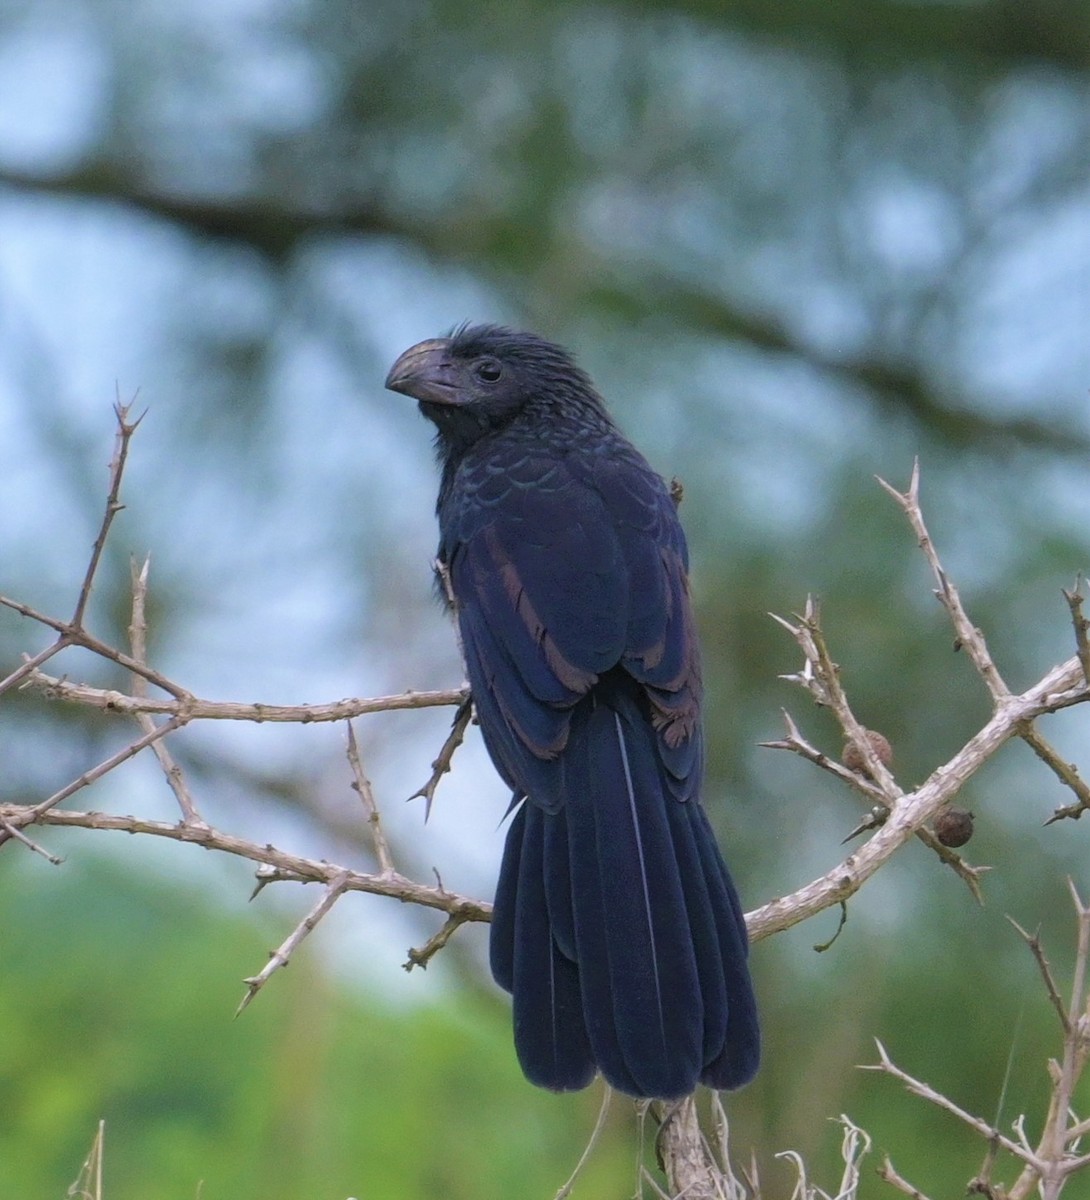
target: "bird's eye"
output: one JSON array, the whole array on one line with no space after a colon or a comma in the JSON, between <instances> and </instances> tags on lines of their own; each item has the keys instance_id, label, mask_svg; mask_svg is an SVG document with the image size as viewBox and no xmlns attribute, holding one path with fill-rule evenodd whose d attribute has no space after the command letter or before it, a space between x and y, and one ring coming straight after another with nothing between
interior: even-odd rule
<instances>
[{"instance_id":1,"label":"bird's eye","mask_svg":"<svg viewBox=\"0 0 1090 1200\"><path fill-rule=\"evenodd\" d=\"M477 363L474 369L476 375L480 380L490 383L498 381L502 374L502 366L500 362L492 358L486 358Z\"/></svg>"}]
</instances>

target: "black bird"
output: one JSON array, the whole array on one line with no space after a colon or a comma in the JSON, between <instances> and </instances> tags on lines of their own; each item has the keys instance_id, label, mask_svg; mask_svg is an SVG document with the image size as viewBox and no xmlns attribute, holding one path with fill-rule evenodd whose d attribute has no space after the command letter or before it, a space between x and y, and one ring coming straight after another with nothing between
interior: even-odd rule
<instances>
[{"instance_id":1,"label":"black bird","mask_svg":"<svg viewBox=\"0 0 1090 1200\"><path fill-rule=\"evenodd\" d=\"M531 334L484 324L407 349L391 369L385 386L415 398L438 430L440 559L449 575L472 694L487 750L513 795L511 821L498 881L490 940L491 973L513 997L514 1039L521 1067L531 1083L556 1090L582 1089L599 1071L614 1088L637 1097L677 1098L703 1083L717 1089L740 1087L757 1072L759 1033L742 909L700 800L703 765L700 661L689 596L687 547L673 501L661 478L618 430L589 379L563 349Z\"/></svg>"}]
</instances>

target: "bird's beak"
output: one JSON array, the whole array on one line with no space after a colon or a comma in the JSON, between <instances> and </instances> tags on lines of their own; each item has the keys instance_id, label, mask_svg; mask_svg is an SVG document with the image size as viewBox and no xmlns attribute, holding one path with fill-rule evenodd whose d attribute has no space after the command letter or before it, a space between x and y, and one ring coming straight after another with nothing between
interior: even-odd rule
<instances>
[{"instance_id":1,"label":"bird's beak","mask_svg":"<svg viewBox=\"0 0 1090 1200\"><path fill-rule=\"evenodd\" d=\"M450 339L441 338L423 341L406 350L394 363L385 381L387 389L412 397L420 401L454 406L463 402L458 385L456 369L449 356Z\"/></svg>"}]
</instances>

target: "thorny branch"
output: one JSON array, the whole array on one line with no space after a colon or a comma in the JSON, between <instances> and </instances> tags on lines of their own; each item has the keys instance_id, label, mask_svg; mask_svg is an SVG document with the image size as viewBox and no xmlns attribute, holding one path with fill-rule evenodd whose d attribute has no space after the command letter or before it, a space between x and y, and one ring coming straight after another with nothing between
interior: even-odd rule
<instances>
[{"instance_id":1,"label":"thorny branch","mask_svg":"<svg viewBox=\"0 0 1090 1200\"><path fill-rule=\"evenodd\" d=\"M353 871L322 860L309 859L278 848L270 843L261 845L219 829L199 824L169 823L132 816L54 808L37 818L40 825L127 833L168 839L230 854L259 864L255 894L271 882L330 883L343 873L346 879L344 890L383 896L461 916L464 921L489 921L492 905L447 890L443 887L424 885L398 873L390 876ZM12 823L28 819L29 807L0 803L0 819Z\"/></svg>"},{"instance_id":2,"label":"thorny branch","mask_svg":"<svg viewBox=\"0 0 1090 1200\"><path fill-rule=\"evenodd\" d=\"M137 696L77 683L32 669L23 686L39 691L47 699L68 701L126 715L145 714L181 717L185 720L217 720L304 724L337 722L380 712L459 705L469 697L466 687L427 691L412 691L371 698L348 698L324 704L306 705L284 705L212 701L184 693L173 699ZM105 646L100 650L81 639L78 643L133 671L132 661ZM160 686L180 691L179 685L162 677L156 682L150 670L139 671L139 663L136 672Z\"/></svg>"},{"instance_id":3,"label":"thorny branch","mask_svg":"<svg viewBox=\"0 0 1090 1200\"><path fill-rule=\"evenodd\" d=\"M878 1170L878 1177L912 1199L910 1200L929 1200L926 1195L902 1177L895 1169L891 1160L887 1155Z\"/></svg>"},{"instance_id":4,"label":"thorny branch","mask_svg":"<svg viewBox=\"0 0 1090 1200\"><path fill-rule=\"evenodd\" d=\"M902 793L889 770L879 758L866 731L852 711L839 679L839 667L831 659L820 623L820 606L813 596L807 596L804 612L794 624L774 614L769 614L796 639L803 651L805 659L803 671L796 675L783 677L805 687L819 704L830 707L849 741L857 747L868 776L874 781L883 798L894 807Z\"/></svg>"},{"instance_id":5,"label":"thorny branch","mask_svg":"<svg viewBox=\"0 0 1090 1200\"><path fill-rule=\"evenodd\" d=\"M1090 684L1090 619L1086 618L1082 609L1084 598L1082 591L1083 580L1080 575L1072 589L1063 589L1063 595L1069 607L1076 639L1078 657L1087 683Z\"/></svg>"},{"instance_id":6,"label":"thorny branch","mask_svg":"<svg viewBox=\"0 0 1090 1200\"><path fill-rule=\"evenodd\" d=\"M150 559L145 559L143 566L138 569L134 561L131 566L132 598L132 611L129 632L132 656L136 662L146 665L146 643L147 629L145 612ZM168 784L177 799L185 823L200 823L202 820L191 797L181 768L175 761L164 741L161 739L153 743L153 750ZM138 712L133 715L145 734L151 734L157 727L149 713ZM147 696L147 679L139 673L134 673L132 683L134 694L141 699Z\"/></svg>"},{"instance_id":7,"label":"thorny branch","mask_svg":"<svg viewBox=\"0 0 1090 1200\"><path fill-rule=\"evenodd\" d=\"M269 963L256 975L245 979L247 990L236 1011L236 1017L246 1008L275 971L287 966L292 954L346 891L349 873L341 871L327 886L320 900L278 948L270 953Z\"/></svg>"},{"instance_id":8,"label":"thorny branch","mask_svg":"<svg viewBox=\"0 0 1090 1200\"><path fill-rule=\"evenodd\" d=\"M1044 952L1043 946L1037 934L1030 934L1010 916L1007 916L1009 922L1026 943L1034 957L1046 988L1051 1003L1058 1014L1065 1037L1071 1033L1071 1024L1052 972L1051 966Z\"/></svg>"},{"instance_id":9,"label":"thorny branch","mask_svg":"<svg viewBox=\"0 0 1090 1200\"><path fill-rule=\"evenodd\" d=\"M321 883L324 894L255 976L248 978L244 1007L344 894L357 890L443 911L448 919L422 948L410 951L407 966L425 965L463 923L490 920L489 904L413 881L397 871L350 724L348 759L372 838L379 873L369 874L257 844L206 824L164 741L174 731L198 720L311 723L348 720L377 712L438 706L459 706L453 726L419 794L429 807L473 716L467 687L300 706L252 704L202 699L149 665L146 642L147 564L134 571L130 654L103 642L86 628L88 607L109 531L119 510L122 475L136 422L120 404L106 506L71 620L55 618L14 599L0 595L0 605L55 633L55 638L0 680L0 695L18 686L33 689L51 699L85 705L137 721L141 736L35 805L0 804L0 845L11 840L59 862L24 833L29 825L111 830L188 842L248 859L258 865L255 894L270 882ZM921 837L979 894L979 872L939 842L925 825L947 807L967 780L1009 739L1022 736L1075 794L1078 803L1053 815L1078 817L1090 804L1090 794L1072 765L1064 763L1032 725L1038 717L1090 700L1090 648L1079 588L1065 593L1075 630L1076 653L1018 696L1010 692L939 559L919 507L919 467L904 494L879 481L903 508L938 583L936 592L953 622L958 645L967 651L995 704L992 717L962 748L912 792L903 791L852 710L824 637L817 605L812 600L792 622L776 618L801 645L804 668L792 678L833 711L849 742L859 748L860 771L838 763L807 742L788 713L786 738L765 744L797 753L848 784L887 817L864 822L870 838L822 876L746 915L753 941L784 930L850 897L913 835ZM178 824L60 808L62 802L151 746L182 813ZM670 1184L690 1196L721 1186L723 1177L707 1166L712 1157L695 1121L669 1120L659 1138L664 1159L674 1164ZM71 646L89 651L131 674L131 693L92 686L41 670L45 664ZM946 1103L948 1108L1019 1157L1036 1180L1047 1153L1000 1134ZM1065 1099L1083 1064L1085 1048L1066 1056L1060 1076ZM1056 1145L1066 1147L1078 1132L1090 1132L1090 1122L1067 1126ZM1054 1131L1066 1119L1066 1108L1048 1127ZM1066 1165L1083 1162L1064 1149ZM896 1073L884 1052L881 1068ZM903 1183L888 1166L889 1182ZM901 1072L905 1083L925 1088ZM1090 918L1083 918L1088 939Z\"/></svg>"},{"instance_id":10,"label":"thorny branch","mask_svg":"<svg viewBox=\"0 0 1090 1200\"><path fill-rule=\"evenodd\" d=\"M918 458L914 463L908 491L901 493L878 476L877 482L900 506L908 519L938 585L934 593L947 611L955 630L956 638L955 649L965 649L997 704L1011 694L993 661L982 632L973 625L961 601L958 589L953 585L940 561L924 521L919 499L920 470Z\"/></svg>"},{"instance_id":11,"label":"thorny branch","mask_svg":"<svg viewBox=\"0 0 1090 1200\"><path fill-rule=\"evenodd\" d=\"M383 874L394 874L394 864L389 845L382 826L379 810L374 796L372 787L363 770L354 730L351 722L347 722L347 756L354 777L353 788L360 797L371 833L376 859Z\"/></svg>"},{"instance_id":12,"label":"thorny branch","mask_svg":"<svg viewBox=\"0 0 1090 1200\"><path fill-rule=\"evenodd\" d=\"M110 482L104 514L93 546L91 555L70 624L75 629L81 629L97 572L113 520L124 506L120 502L120 488L132 436L143 419L144 414L130 422L129 417L132 404L125 406L118 402L113 406L118 425L114 454L109 467Z\"/></svg>"},{"instance_id":13,"label":"thorny branch","mask_svg":"<svg viewBox=\"0 0 1090 1200\"><path fill-rule=\"evenodd\" d=\"M876 752L849 706L821 630L819 606L809 598L802 615L791 621L772 615L798 642L805 658L802 670L785 678L804 687L818 703L831 707L847 739L857 747L867 775L849 771L851 786L890 810L888 819L866 825L877 830L867 843L826 875L780 901L774 901L749 916L751 936L756 939L785 927L781 921L802 919L853 894L912 834L920 836L965 882L980 900L979 875L988 868L971 866L937 839L925 825L950 804L965 783L1005 742L1016 736L1025 739L1075 794L1079 803L1053 814L1052 820L1081 814L1087 789L1072 765L1065 763L1032 725L1038 717L1090 700L1090 685L1079 654L1056 667L1020 696L1012 694L995 666L982 633L970 621L957 590L942 566L919 505L919 467L916 463L908 491L901 493L882 480L878 481L904 510L938 585L936 594L950 615L959 647L965 648L994 700L993 717L973 738L914 791L904 794ZM792 751L845 780L845 768L806 741L787 713L787 737L763 745Z\"/></svg>"},{"instance_id":14,"label":"thorny branch","mask_svg":"<svg viewBox=\"0 0 1090 1200\"><path fill-rule=\"evenodd\" d=\"M437 888L417 884L396 871L371 789L362 768L353 732L349 725L349 760L371 831L380 873L371 876L285 854L270 845L260 846L210 826L201 817L183 773L164 743L168 735L195 720L240 720L308 723L339 720L374 712L447 705L467 706L467 688L340 701L316 706L221 704L200 699L148 665L146 609L149 563L132 567L132 611L129 633L131 654L110 646L90 632L86 624L93 587L114 518L121 511L120 492L130 441L141 419L129 420L129 408L118 404L115 449L110 463L107 502L70 621L57 619L9 597L0 597L0 604L58 634L54 641L0 681L0 694L17 686L39 690L48 698L77 702L134 718L142 735L35 805L0 805L0 845L13 839L57 865L63 861L26 836L24 827L36 824L119 830L192 842L250 859L259 864L256 892L271 881L325 882L324 898L273 955L265 970L248 981L247 1003L274 970L280 968L325 912L347 891L366 891L436 908L449 914L436 950L461 923L489 919L490 906ZM182 821L176 826L130 817L56 810L57 806L150 746L181 809ZM132 695L44 675L40 666L71 646L86 649L132 673ZM456 745L448 745L440 756L448 767ZM149 684L167 695L149 696Z\"/></svg>"},{"instance_id":15,"label":"thorny branch","mask_svg":"<svg viewBox=\"0 0 1090 1200\"><path fill-rule=\"evenodd\" d=\"M416 967L426 968L432 957L448 943L451 937L460 926L473 918L461 913L452 913L437 932L420 948L410 948L407 961L402 965L407 972Z\"/></svg>"},{"instance_id":16,"label":"thorny branch","mask_svg":"<svg viewBox=\"0 0 1090 1200\"><path fill-rule=\"evenodd\" d=\"M456 711L451 730L432 765L432 773L424 785L410 796L409 800L423 798L425 802L425 822L429 818L437 787L443 776L451 770L454 754L464 739L465 733L473 719L473 706L468 694Z\"/></svg>"},{"instance_id":17,"label":"thorny branch","mask_svg":"<svg viewBox=\"0 0 1090 1200\"><path fill-rule=\"evenodd\" d=\"M1024 1131L1026 1116L1020 1115L1012 1124L1013 1137L972 1115L927 1084L910 1075L895 1064L878 1041L879 1062L862 1069L880 1071L898 1080L909 1092L946 1111L985 1140L988 1150L983 1171L970 1185L970 1191L1007 1200L1026 1200L1035 1193L1045 1200L1058 1200L1069 1178L1090 1166L1090 1155L1078 1152L1077 1140L1090 1131L1090 1120L1079 1118L1072 1108L1073 1093L1090 1057L1087 1029L1090 1025L1090 995L1087 988L1087 968L1090 957L1090 912L1071 884L1070 891L1077 918L1077 949L1069 1003L1065 1006L1038 937L1026 933L1015 921L1011 922L1032 951L1051 1003L1059 1014L1063 1038L1063 1052L1060 1062L1050 1061L1051 1097L1043 1128L1036 1145L1031 1145ZM1022 1165L1014 1184L1005 1189L991 1183L997 1148L1006 1151ZM897 1176L887 1158L880 1175L909 1196L921 1195Z\"/></svg>"},{"instance_id":18,"label":"thorny branch","mask_svg":"<svg viewBox=\"0 0 1090 1200\"><path fill-rule=\"evenodd\" d=\"M899 504L908 518L938 584L935 594L948 612L956 634L955 649L965 649L985 684L997 709L1012 695L992 658L982 632L971 621L962 603L959 592L949 579L940 561L923 519L919 501L919 460L914 465L908 492L901 493L879 477L878 482ZM1078 804L1058 810L1046 824L1066 817L1077 818L1090 806L1090 790L1071 764L1066 763L1034 727L1031 721L1027 721L1019 734L1077 797ZM1084 683L1090 685L1090 645L1087 638L1088 623L1082 613L1081 579L1072 590L1063 592L1070 610L1076 638L1077 655Z\"/></svg>"}]
</instances>

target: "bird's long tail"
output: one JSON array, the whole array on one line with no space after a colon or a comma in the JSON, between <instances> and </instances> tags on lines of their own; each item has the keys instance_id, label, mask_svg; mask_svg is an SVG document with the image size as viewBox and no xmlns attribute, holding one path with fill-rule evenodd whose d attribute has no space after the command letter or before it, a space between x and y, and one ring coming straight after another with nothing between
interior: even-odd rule
<instances>
[{"instance_id":1,"label":"bird's long tail","mask_svg":"<svg viewBox=\"0 0 1090 1200\"><path fill-rule=\"evenodd\" d=\"M666 787L651 725L628 696L607 702L595 701L576 714L563 758L565 806L550 814L529 799L516 813L509 832L497 890L491 937L491 962L496 981L513 993L515 1041L521 1065L530 1081L558 1091L584 1087L598 1069L615 1088L635 1096L671 1098L690 1093L699 1081L715 1088L736 1088L754 1076L759 1058L759 1029L747 962L747 941L741 907L700 802L677 800Z\"/></svg>"}]
</instances>

